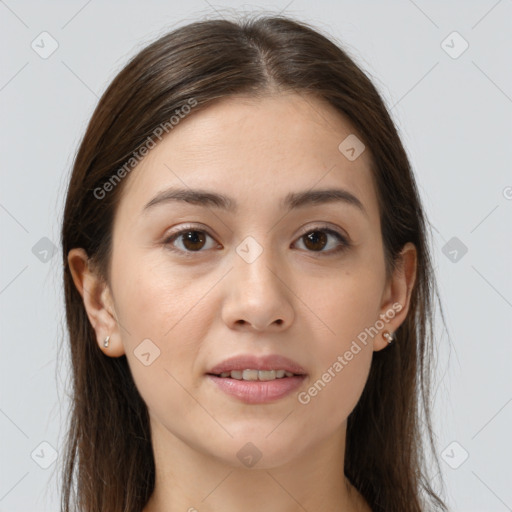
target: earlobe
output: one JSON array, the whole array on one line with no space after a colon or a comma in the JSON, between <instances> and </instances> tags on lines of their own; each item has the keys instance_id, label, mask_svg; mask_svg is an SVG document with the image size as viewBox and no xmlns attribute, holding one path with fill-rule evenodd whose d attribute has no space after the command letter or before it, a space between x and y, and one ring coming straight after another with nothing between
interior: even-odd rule
<instances>
[{"instance_id":1,"label":"earlobe","mask_svg":"<svg viewBox=\"0 0 512 512\"><path fill-rule=\"evenodd\" d=\"M106 282L95 272L90 268L88 255L83 248L75 248L68 252L68 263L74 284L82 298L88 318L95 332L98 345L104 353L112 357L119 357L125 353L121 340L110 291ZM104 342L108 336L108 343Z\"/></svg>"},{"instance_id":2,"label":"earlobe","mask_svg":"<svg viewBox=\"0 0 512 512\"><path fill-rule=\"evenodd\" d=\"M378 351L387 347L391 343L401 342L395 338L394 333L404 321L408 314L412 292L416 280L417 264L417 251L415 245L408 241L404 246L399 256L395 269L391 278L386 287L381 308L380 318L384 325L383 330L374 342L374 350Z\"/></svg>"}]
</instances>

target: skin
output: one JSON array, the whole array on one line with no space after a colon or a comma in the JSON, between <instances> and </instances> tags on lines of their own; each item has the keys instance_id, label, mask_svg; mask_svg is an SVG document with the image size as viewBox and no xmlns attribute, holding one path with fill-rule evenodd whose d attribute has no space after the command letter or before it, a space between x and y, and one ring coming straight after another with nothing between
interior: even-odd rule
<instances>
[{"instance_id":1,"label":"skin","mask_svg":"<svg viewBox=\"0 0 512 512\"><path fill-rule=\"evenodd\" d=\"M405 245L396 273L386 281L377 195L370 170L371 155L368 148L352 162L337 149L340 142L355 131L348 120L322 101L297 94L282 94L260 98L232 97L188 116L158 144L126 179L114 221L111 283L104 283L87 265L87 254L80 248L70 251L68 261L100 348L108 358L126 355L135 383L149 410L156 469L156 489L143 512L206 511L367 511L371 510L343 474L347 418L359 399L366 383L373 353L389 346L381 334L371 337L352 360L306 405L299 403L296 392L272 403L249 405L223 393L204 376L213 365L237 354L281 354L296 360L309 374L299 391L307 390L349 348L359 333L370 327L397 302L403 308L382 328L393 333L405 319L416 272L416 249L411 243ZM157 193L171 186L206 189L228 195L239 203L238 213L174 201L142 210ZM359 198L367 213L341 202L311 205L288 212L280 208L280 200L290 192L333 187L346 189ZM324 243L308 244L301 227L317 231L325 223L351 241L350 247L334 254L340 242L330 234ZM204 243L187 244L183 236L174 240L175 253L164 238L188 226L207 231ZM250 264L238 255L236 248L249 235L264 249L260 256ZM161 354L146 367L133 351L148 337ZM263 455L253 467L245 467L236 453L250 441ZM110 347L103 348L103 339L110 335Z\"/></svg>"}]
</instances>

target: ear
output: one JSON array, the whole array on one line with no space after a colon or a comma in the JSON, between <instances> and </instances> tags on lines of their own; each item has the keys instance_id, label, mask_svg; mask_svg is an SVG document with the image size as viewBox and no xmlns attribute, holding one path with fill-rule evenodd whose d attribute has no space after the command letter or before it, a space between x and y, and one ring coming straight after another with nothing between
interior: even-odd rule
<instances>
[{"instance_id":1,"label":"ear","mask_svg":"<svg viewBox=\"0 0 512 512\"><path fill-rule=\"evenodd\" d=\"M404 246L399 255L395 271L386 285L382 299L380 318L384 324L382 330L374 341L374 351L378 351L383 349L390 344L382 335L382 331L386 330L392 334L396 331L406 318L409 310L411 294L416 280L417 262L417 251L415 245L408 241Z\"/></svg>"},{"instance_id":2,"label":"ear","mask_svg":"<svg viewBox=\"0 0 512 512\"><path fill-rule=\"evenodd\" d=\"M74 283L83 300L85 309L90 322L95 331L97 344L105 354L111 357L119 357L125 353L120 335L120 331L115 312L112 294L107 283L94 272L89 264L89 259L84 249L80 248L74 248L68 252L68 263ZM110 336L108 347L104 347L104 341L107 336Z\"/></svg>"}]
</instances>

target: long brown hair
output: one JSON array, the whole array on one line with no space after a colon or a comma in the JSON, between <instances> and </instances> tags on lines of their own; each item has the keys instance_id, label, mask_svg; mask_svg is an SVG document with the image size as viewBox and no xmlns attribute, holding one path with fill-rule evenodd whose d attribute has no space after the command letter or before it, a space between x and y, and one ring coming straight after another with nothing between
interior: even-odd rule
<instances>
[{"instance_id":1,"label":"long brown hair","mask_svg":"<svg viewBox=\"0 0 512 512\"><path fill-rule=\"evenodd\" d=\"M386 266L389 277L401 249L408 241L416 245L418 266L408 316L395 333L395 342L374 355L367 384L358 403L348 419L345 462L345 475L366 499L374 512L448 510L429 482L425 448L431 450L438 470L430 413L430 379L434 345L433 334L434 300L438 295L428 247L426 219L408 158L384 103L370 79L340 46L307 24L282 16L259 15L232 21L220 19L198 21L172 31L144 48L121 70L100 99L76 155L67 193L61 236L63 255L66 316L70 344L72 405L62 475L62 511L79 510L85 512L141 512L153 492L155 476L148 411L134 383L125 356L117 358L106 357L99 348L80 295L73 282L67 260L69 250L82 246L101 275L108 284L114 212L127 177L100 199L94 194L123 167L154 131L193 100L196 105L190 115L214 101L237 94L257 96L288 91L319 98L348 118L372 156L372 175L377 187Z\"/></svg>"}]
</instances>

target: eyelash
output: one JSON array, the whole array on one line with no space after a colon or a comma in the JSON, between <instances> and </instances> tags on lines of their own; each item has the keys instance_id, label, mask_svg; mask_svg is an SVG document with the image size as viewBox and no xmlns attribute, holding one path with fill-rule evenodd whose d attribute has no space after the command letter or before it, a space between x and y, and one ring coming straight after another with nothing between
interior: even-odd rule
<instances>
[{"instance_id":1,"label":"eyelash","mask_svg":"<svg viewBox=\"0 0 512 512\"><path fill-rule=\"evenodd\" d=\"M335 255L349 248L351 245L345 237L337 231L325 226L319 225L302 231L297 240L301 240L306 235L315 232L322 232L334 236L340 244L338 247L329 251L305 251L315 254L319 254L321 258ZM204 233L214 240L214 238L207 230L191 225L187 225L182 229L175 233L173 233L164 240L163 244L171 250L185 257L192 257L198 253L205 252L205 250L201 249L197 251L191 251L179 249L173 246L173 242L181 236L190 232L195 232Z\"/></svg>"}]
</instances>

